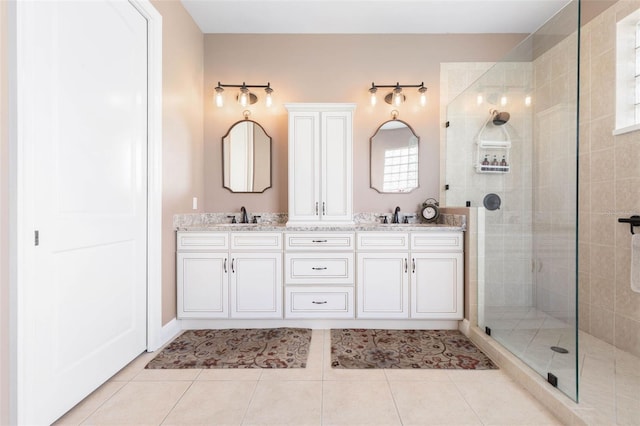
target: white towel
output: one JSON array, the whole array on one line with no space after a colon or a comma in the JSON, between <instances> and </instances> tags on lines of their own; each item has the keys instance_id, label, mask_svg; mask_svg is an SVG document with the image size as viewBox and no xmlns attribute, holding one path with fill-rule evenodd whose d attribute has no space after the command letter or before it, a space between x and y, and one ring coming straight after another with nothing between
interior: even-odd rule
<instances>
[{"instance_id":1,"label":"white towel","mask_svg":"<svg viewBox=\"0 0 640 426\"><path fill-rule=\"evenodd\" d=\"M631 289L636 292L640 293L640 234L633 234L631 240L631 275L630 279L631 283Z\"/></svg>"}]
</instances>

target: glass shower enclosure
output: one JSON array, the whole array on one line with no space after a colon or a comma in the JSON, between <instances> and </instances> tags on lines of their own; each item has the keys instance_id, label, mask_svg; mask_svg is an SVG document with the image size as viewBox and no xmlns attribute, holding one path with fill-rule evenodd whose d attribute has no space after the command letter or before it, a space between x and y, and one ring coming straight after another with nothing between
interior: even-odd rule
<instances>
[{"instance_id":1,"label":"glass shower enclosure","mask_svg":"<svg viewBox=\"0 0 640 426\"><path fill-rule=\"evenodd\" d=\"M573 1L500 61L492 66L447 106L445 205L478 207L478 326L572 399L578 400L577 359L577 213L579 1Z\"/></svg>"}]
</instances>

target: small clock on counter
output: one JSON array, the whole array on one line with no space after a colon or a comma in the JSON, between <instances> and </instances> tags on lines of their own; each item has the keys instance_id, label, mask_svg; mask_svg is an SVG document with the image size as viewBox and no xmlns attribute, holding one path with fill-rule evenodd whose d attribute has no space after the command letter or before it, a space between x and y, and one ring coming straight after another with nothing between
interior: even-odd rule
<instances>
[{"instance_id":1,"label":"small clock on counter","mask_svg":"<svg viewBox=\"0 0 640 426\"><path fill-rule=\"evenodd\" d=\"M428 198L422 205L421 215L426 222L435 222L438 218L440 214L438 201L432 198Z\"/></svg>"}]
</instances>

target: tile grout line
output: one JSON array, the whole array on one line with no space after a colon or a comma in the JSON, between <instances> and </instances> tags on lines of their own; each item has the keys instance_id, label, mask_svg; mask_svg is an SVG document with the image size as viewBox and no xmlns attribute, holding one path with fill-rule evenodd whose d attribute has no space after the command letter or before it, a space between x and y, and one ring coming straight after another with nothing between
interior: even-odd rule
<instances>
[{"instance_id":1,"label":"tile grout line","mask_svg":"<svg viewBox=\"0 0 640 426\"><path fill-rule=\"evenodd\" d=\"M167 413L159 424L159 425L163 425L169 416L191 388L194 384L196 380L191 380L191 384L186 388ZM200 372L198 375L201 374ZM175 381L178 382L180 381Z\"/></svg>"},{"instance_id":2,"label":"tile grout line","mask_svg":"<svg viewBox=\"0 0 640 426\"><path fill-rule=\"evenodd\" d=\"M383 369L383 373L384 373L387 385L393 401L397 416L401 426L404 425L404 424L396 399L391 386L391 382L389 381L389 377L387 373L387 369Z\"/></svg>"},{"instance_id":3,"label":"tile grout line","mask_svg":"<svg viewBox=\"0 0 640 426\"><path fill-rule=\"evenodd\" d=\"M82 425L83 424L88 420L104 405L123 389L130 381L126 381L121 387L108 398L106 399L93 410L85 417L78 423L78 425ZM67 414L74 410L75 409L77 405L70 410L62 416L59 420ZM94 392L98 390L99 388L94 391ZM86 398L81 401L81 402L85 400ZM105 384L109 382L110 381L106 382L105 383Z\"/></svg>"},{"instance_id":4,"label":"tile grout line","mask_svg":"<svg viewBox=\"0 0 640 426\"><path fill-rule=\"evenodd\" d=\"M447 374L457 391L460 396L474 414L479 422L483 425L487 425L486 424L471 404L467 399L461 390L457 382L448 374Z\"/></svg>"}]
</instances>

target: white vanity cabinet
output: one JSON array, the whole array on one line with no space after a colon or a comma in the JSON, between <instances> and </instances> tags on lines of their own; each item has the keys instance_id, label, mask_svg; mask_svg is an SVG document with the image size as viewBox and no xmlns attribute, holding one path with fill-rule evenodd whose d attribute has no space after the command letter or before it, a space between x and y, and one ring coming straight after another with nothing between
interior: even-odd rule
<instances>
[{"instance_id":1,"label":"white vanity cabinet","mask_svg":"<svg viewBox=\"0 0 640 426\"><path fill-rule=\"evenodd\" d=\"M409 233L373 232L360 232L357 236L357 314L358 318L409 318Z\"/></svg>"},{"instance_id":2,"label":"white vanity cabinet","mask_svg":"<svg viewBox=\"0 0 640 426\"><path fill-rule=\"evenodd\" d=\"M231 241L230 300L230 317L235 318L282 318L282 233L254 232L231 232L230 237Z\"/></svg>"},{"instance_id":3,"label":"white vanity cabinet","mask_svg":"<svg viewBox=\"0 0 640 426\"><path fill-rule=\"evenodd\" d=\"M178 306L178 318L282 318L282 234L263 232L178 232L177 272Z\"/></svg>"},{"instance_id":4,"label":"white vanity cabinet","mask_svg":"<svg viewBox=\"0 0 640 426\"><path fill-rule=\"evenodd\" d=\"M178 232L177 237L177 318L227 318L229 314L228 291L228 256L229 240L228 233L190 232Z\"/></svg>"},{"instance_id":5,"label":"white vanity cabinet","mask_svg":"<svg viewBox=\"0 0 640 426\"><path fill-rule=\"evenodd\" d=\"M285 318L354 318L354 283L355 279L354 260L355 233L309 232L301 233L285 233L285 264L284 269L285 291Z\"/></svg>"},{"instance_id":6,"label":"white vanity cabinet","mask_svg":"<svg viewBox=\"0 0 640 426\"><path fill-rule=\"evenodd\" d=\"M288 132L289 136L289 197L288 224L319 223L331 224L342 223L353 223L352 194L352 155L353 136L352 123L355 104L305 104L285 104L289 114Z\"/></svg>"},{"instance_id":7,"label":"white vanity cabinet","mask_svg":"<svg viewBox=\"0 0 640 426\"><path fill-rule=\"evenodd\" d=\"M411 237L411 317L418 319L442 319L459 320L463 319L463 288L464 284L463 269L463 232L436 232L428 233L412 232Z\"/></svg>"}]
</instances>

